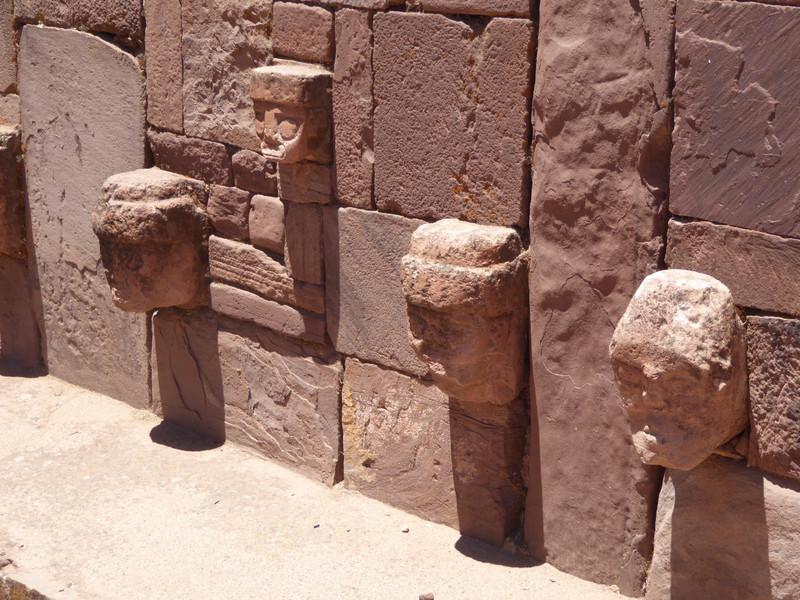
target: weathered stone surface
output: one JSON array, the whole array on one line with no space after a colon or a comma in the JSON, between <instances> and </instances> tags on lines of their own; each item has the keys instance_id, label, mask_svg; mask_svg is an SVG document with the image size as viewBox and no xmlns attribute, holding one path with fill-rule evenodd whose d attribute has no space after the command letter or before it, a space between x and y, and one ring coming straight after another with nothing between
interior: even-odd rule
<instances>
[{"instance_id":1,"label":"weathered stone surface","mask_svg":"<svg viewBox=\"0 0 800 600\"><path fill-rule=\"evenodd\" d=\"M0 97L0 126L18 127L20 124L20 100L18 95L12 94Z\"/></svg>"},{"instance_id":2,"label":"weathered stone surface","mask_svg":"<svg viewBox=\"0 0 800 600\"><path fill-rule=\"evenodd\" d=\"M745 467L742 462L712 456L695 469L687 472L667 470L659 498L654 555L647 582L647 600L730 598L791 600L800 594L800 563L798 556L800 542L800 485Z\"/></svg>"},{"instance_id":3,"label":"weathered stone surface","mask_svg":"<svg viewBox=\"0 0 800 600\"><path fill-rule=\"evenodd\" d=\"M101 264L98 242L92 231L90 215L97 204L104 179L114 174L145 166L145 100L144 81L138 60L91 34L26 25L22 30L19 59L22 125L27 185L39 280L33 283L41 289L46 337L46 362L50 374L139 406L146 406L149 397L146 317L126 314L114 307Z\"/></svg>"},{"instance_id":4,"label":"weathered stone surface","mask_svg":"<svg viewBox=\"0 0 800 600\"><path fill-rule=\"evenodd\" d=\"M319 343L325 343L325 320L324 316L262 298L250 292L215 282L210 285L210 306L215 311L233 318L251 322L288 336Z\"/></svg>"},{"instance_id":5,"label":"weathered stone surface","mask_svg":"<svg viewBox=\"0 0 800 600\"><path fill-rule=\"evenodd\" d=\"M248 91L251 69L269 63L272 52L269 31L272 8L272 0L217 0L212 4L201 2L182 2L183 32L182 44L183 62L183 86L184 128L188 135L218 141L253 150L259 150L259 142L256 136L253 107Z\"/></svg>"},{"instance_id":6,"label":"weathered stone surface","mask_svg":"<svg viewBox=\"0 0 800 600\"><path fill-rule=\"evenodd\" d=\"M325 279L323 239L323 230L322 209L314 206L291 205L287 207L286 222L285 256L287 269L292 277L298 280L314 284L322 284Z\"/></svg>"},{"instance_id":7,"label":"weathered stone surface","mask_svg":"<svg viewBox=\"0 0 800 600\"><path fill-rule=\"evenodd\" d=\"M251 241L255 246L269 250L283 255L285 239L284 206L279 198L258 195L252 197L249 218L249 228Z\"/></svg>"},{"instance_id":8,"label":"weathered stone surface","mask_svg":"<svg viewBox=\"0 0 800 600\"><path fill-rule=\"evenodd\" d=\"M17 78L15 36L13 25L14 21L13 4L12 0L0 0L0 94L3 94L15 91L17 87Z\"/></svg>"},{"instance_id":9,"label":"weathered stone surface","mask_svg":"<svg viewBox=\"0 0 800 600\"><path fill-rule=\"evenodd\" d=\"M273 23L272 27L274 51L276 55L303 61L329 63L333 61L334 53L334 20L332 11L323 7L306 5L292 2L275 2L273 6Z\"/></svg>"},{"instance_id":10,"label":"weathered stone surface","mask_svg":"<svg viewBox=\"0 0 800 600\"><path fill-rule=\"evenodd\" d=\"M93 230L99 239L101 256L115 305L126 312L147 312L157 307L179 306L190 307L206 304L207 239L209 232L207 215L203 208L206 203L206 188L203 182L154 168L117 174L107 179L103 185L100 204L92 215Z\"/></svg>"},{"instance_id":11,"label":"weathered stone surface","mask_svg":"<svg viewBox=\"0 0 800 600\"><path fill-rule=\"evenodd\" d=\"M448 395L464 401L506 405L516 399L527 384L527 259L521 256L522 244L518 234L512 229L472 224L446 218L438 223L422 225L413 234L409 254L402 259L402 279L405 297L408 304L409 334L413 349L428 366L437 386Z\"/></svg>"},{"instance_id":12,"label":"weathered stone surface","mask_svg":"<svg viewBox=\"0 0 800 600\"><path fill-rule=\"evenodd\" d=\"M689 471L707 458L715 449L743 430L747 423L747 374L744 332L728 288L712 277L691 271L667 270L648 276L640 286L618 324L611 341L609 351L623 407L628 415L634 445L643 463Z\"/></svg>"},{"instance_id":13,"label":"weathered stone surface","mask_svg":"<svg viewBox=\"0 0 800 600\"><path fill-rule=\"evenodd\" d=\"M375 191L377 207L412 217L457 218L482 223L523 226L527 218L529 169L529 131L526 126L531 84L532 24L525 20L496 18L481 31L464 22L440 15L391 12L374 16L375 168Z\"/></svg>"},{"instance_id":14,"label":"weathered stone surface","mask_svg":"<svg viewBox=\"0 0 800 600\"><path fill-rule=\"evenodd\" d=\"M42 355L41 336L34 309L28 263L25 259L13 258L0 253L0 368L7 369L31 370L41 364Z\"/></svg>"},{"instance_id":15,"label":"weathered stone surface","mask_svg":"<svg viewBox=\"0 0 800 600\"><path fill-rule=\"evenodd\" d=\"M181 46L182 33L181 6L180 0L144 0L144 8L146 24L145 39L147 74L147 112L148 122L153 126L183 134L183 62Z\"/></svg>"},{"instance_id":16,"label":"weathered stone surface","mask_svg":"<svg viewBox=\"0 0 800 600\"><path fill-rule=\"evenodd\" d=\"M669 223L666 262L670 268L688 269L706 273L722 281L732 292L736 305L800 316L800 279L786 275L800 271L800 241L754 231L705 222L687 222L671 219Z\"/></svg>"},{"instance_id":17,"label":"weathered stone surface","mask_svg":"<svg viewBox=\"0 0 800 600\"><path fill-rule=\"evenodd\" d=\"M185 310L166 308L155 311L152 322L153 356L153 409L162 414L164 419L219 441L225 441L225 411L218 345L218 316L208 309Z\"/></svg>"},{"instance_id":18,"label":"weathered stone surface","mask_svg":"<svg viewBox=\"0 0 800 600\"><path fill-rule=\"evenodd\" d=\"M138 43L143 39L142 0L14 0L15 17L19 21L30 23L36 22L57 27L78 28L110 33L131 38Z\"/></svg>"},{"instance_id":19,"label":"weathered stone surface","mask_svg":"<svg viewBox=\"0 0 800 600\"><path fill-rule=\"evenodd\" d=\"M408 4L422 8L426 12L468 14L496 16L507 16L530 17L533 6L532 0L409 0Z\"/></svg>"},{"instance_id":20,"label":"weathered stone surface","mask_svg":"<svg viewBox=\"0 0 800 600\"><path fill-rule=\"evenodd\" d=\"M794 42L800 34L800 12L796 8L773 6L757 3L728 3L687 0L678 3L677 15L674 148L670 182L670 209L673 213L781 235L800 236L800 220L796 215L797 191L788 174L800 170L800 134L794 124L800 116L795 96L800 76L795 66L800 57L800 50Z\"/></svg>"},{"instance_id":21,"label":"weathered stone surface","mask_svg":"<svg viewBox=\"0 0 800 600\"><path fill-rule=\"evenodd\" d=\"M279 162L298 162L307 160L325 164L331 162L332 152L331 119L331 72L321 66L284 60L280 60L271 65L252 70L250 94L254 104L256 127L261 152L266 158Z\"/></svg>"},{"instance_id":22,"label":"weathered stone surface","mask_svg":"<svg viewBox=\"0 0 800 600\"><path fill-rule=\"evenodd\" d=\"M336 55L332 85L333 118L335 139L336 193L339 204L367 209L372 208L373 170L374 161L373 134L372 15L368 12L349 9L342 9L336 12Z\"/></svg>"},{"instance_id":23,"label":"weathered stone surface","mask_svg":"<svg viewBox=\"0 0 800 600\"><path fill-rule=\"evenodd\" d=\"M748 464L785 477L800 479L800 321L777 317L749 316L747 320L747 355L751 430Z\"/></svg>"},{"instance_id":24,"label":"weathered stone surface","mask_svg":"<svg viewBox=\"0 0 800 600\"><path fill-rule=\"evenodd\" d=\"M220 185L230 186L234 184L231 162L227 149L223 144L200 139L192 138L176 135L170 132L151 130L147 133L156 166L162 169L175 172L193 178Z\"/></svg>"},{"instance_id":25,"label":"weathered stone surface","mask_svg":"<svg viewBox=\"0 0 800 600\"><path fill-rule=\"evenodd\" d=\"M291 278L285 267L262 251L249 245L212 236L209 241L210 272L212 279L248 289L268 299L281 303L287 303L302 309L317 313L325 313L325 291L323 287L296 281Z\"/></svg>"},{"instance_id":26,"label":"weathered stone surface","mask_svg":"<svg viewBox=\"0 0 800 600\"><path fill-rule=\"evenodd\" d=\"M337 351L416 375L427 374L428 368L414 353L407 335L408 321L400 273L401 260L410 246L412 234L424 222L398 216L351 208L325 209L324 220L324 239L326 278L326 302L328 318L328 332Z\"/></svg>"},{"instance_id":27,"label":"weathered stone surface","mask_svg":"<svg viewBox=\"0 0 800 600\"><path fill-rule=\"evenodd\" d=\"M285 202L289 202L309 204L330 204L333 200L333 184L332 170L330 166L313 163L281 163L278 168L279 178L280 197Z\"/></svg>"},{"instance_id":28,"label":"weathered stone surface","mask_svg":"<svg viewBox=\"0 0 800 600\"><path fill-rule=\"evenodd\" d=\"M19 132L14 128L0 126L0 254L4 254L14 257L22 257L26 255L26 238L24 205L20 181L20 166L18 161L21 150Z\"/></svg>"},{"instance_id":29,"label":"weathered stone surface","mask_svg":"<svg viewBox=\"0 0 800 600\"><path fill-rule=\"evenodd\" d=\"M541 0L533 109L535 144L530 223L531 245L530 298L531 314L532 428L539 436L531 442L531 471L526 513L526 540L536 556L569 573L594 581L618 585L623 595L640 596L651 549L652 521L661 469L642 465L630 441L627 417L620 405L607 350L611 334L643 277L657 270L665 226L664 201L669 164L669 69L671 44L651 32L653 22L670 22L670 2L613 0L599 4L574 0Z\"/></svg>"},{"instance_id":30,"label":"weathered stone surface","mask_svg":"<svg viewBox=\"0 0 800 600\"><path fill-rule=\"evenodd\" d=\"M269 196L277 195L277 185L276 164L269 161L259 153L249 150L241 150L232 156L232 165L236 186L252 192Z\"/></svg>"},{"instance_id":31,"label":"weathered stone surface","mask_svg":"<svg viewBox=\"0 0 800 600\"><path fill-rule=\"evenodd\" d=\"M341 361L331 349L310 347L249 324L241 323L224 327L219 334L219 352L226 404L227 438L255 449L269 458L288 465L328 485L336 483L340 452L340 398L342 371Z\"/></svg>"},{"instance_id":32,"label":"weathered stone surface","mask_svg":"<svg viewBox=\"0 0 800 600\"><path fill-rule=\"evenodd\" d=\"M246 241L249 237L248 218L250 210L250 203L251 197L249 192L237 188L213 185L209 189L209 197L207 210L209 218L216 232L231 238Z\"/></svg>"}]
</instances>

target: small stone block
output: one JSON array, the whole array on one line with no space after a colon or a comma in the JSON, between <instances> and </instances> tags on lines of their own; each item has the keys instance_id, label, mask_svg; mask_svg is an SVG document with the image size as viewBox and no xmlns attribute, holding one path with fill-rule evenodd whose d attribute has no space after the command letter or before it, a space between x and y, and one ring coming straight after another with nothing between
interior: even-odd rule
<instances>
[{"instance_id":1,"label":"small stone block","mask_svg":"<svg viewBox=\"0 0 800 600\"><path fill-rule=\"evenodd\" d=\"M290 202L308 204L329 204L333 201L332 176L332 170L330 166L313 163L281 163L278 168L279 178L280 197L285 202Z\"/></svg>"},{"instance_id":2,"label":"small stone block","mask_svg":"<svg viewBox=\"0 0 800 600\"><path fill-rule=\"evenodd\" d=\"M250 193L234 187L212 185L209 189L209 197L207 211L212 225L217 232L232 239L245 240L249 238L248 218L250 213Z\"/></svg>"},{"instance_id":3,"label":"small stone block","mask_svg":"<svg viewBox=\"0 0 800 600\"><path fill-rule=\"evenodd\" d=\"M20 99L18 95L12 95L0 96L0 126L5 127L18 127L20 124Z\"/></svg>"},{"instance_id":4,"label":"small stone block","mask_svg":"<svg viewBox=\"0 0 800 600\"><path fill-rule=\"evenodd\" d=\"M148 136L156 167L210 183L227 186L232 186L234 182L230 159L227 149L224 144L176 135L170 132L150 130Z\"/></svg>"},{"instance_id":5,"label":"small stone block","mask_svg":"<svg viewBox=\"0 0 800 600\"><path fill-rule=\"evenodd\" d=\"M242 150L232 155L232 165L235 181L237 187L255 193L270 196L278 195L276 163L269 161L259 153L249 150Z\"/></svg>"},{"instance_id":6,"label":"small stone block","mask_svg":"<svg viewBox=\"0 0 800 600\"><path fill-rule=\"evenodd\" d=\"M292 277L301 281L317 284L323 284L325 275L324 267L322 209L314 206L289 205L286 214L285 256L287 269Z\"/></svg>"},{"instance_id":7,"label":"small stone block","mask_svg":"<svg viewBox=\"0 0 800 600\"><path fill-rule=\"evenodd\" d=\"M172 131L176 133L183 133L183 62L181 44L182 29L181 20L181 0L145 0L144 5L146 27L145 32L145 39L147 74L147 117L150 124L155 127Z\"/></svg>"},{"instance_id":8,"label":"small stone block","mask_svg":"<svg viewBox=\"0 0 800 600\"><path fill-rule=\"evenodd\" d=\"M14 24L13 0L0 0L0 94L16 91L17 81L16 56Z\"/></svg>"},{"instance_id":9,"label":"small stone block","mask_svg":"<svg viewBox=\"0 0 800 600\"><path fill-rule=\"evenodd\" d=\"M272 24L273 40L273 47L275 54L288 58L312 62L329 63L333 61L334 51L334 21L332 11L325 8L290 2L275 2L273 6L273 20Z\"/></svg>"},{"instance_id":10,"label":"small stone block","mask_svg":"<svg viewBox=\"0 0 800 600\"><path fill-rule=\"evenodd\" d=\"M249 219L249 229L251 242L257 246L283 255L285 241L284 206L279 198L256 195L251 200Z\"/></svg>"}]
</instances>

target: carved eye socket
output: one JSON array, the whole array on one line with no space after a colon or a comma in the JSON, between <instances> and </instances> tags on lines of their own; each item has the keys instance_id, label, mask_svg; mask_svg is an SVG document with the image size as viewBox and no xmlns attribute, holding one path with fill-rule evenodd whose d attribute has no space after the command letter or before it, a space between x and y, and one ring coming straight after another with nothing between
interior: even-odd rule
<instances>
[{"instance_id":1,"label":"carved eye socket","mask_svg":"<svg viewBox=\"0 0 800 600\"><path fill-rule=\"evenodd\" d=\"M278 127L280 136L283 141L289 141L296 137L299 128L298 124L294 119L288 118L284 118L280 120Z\"/></svg>"}]
</instances>

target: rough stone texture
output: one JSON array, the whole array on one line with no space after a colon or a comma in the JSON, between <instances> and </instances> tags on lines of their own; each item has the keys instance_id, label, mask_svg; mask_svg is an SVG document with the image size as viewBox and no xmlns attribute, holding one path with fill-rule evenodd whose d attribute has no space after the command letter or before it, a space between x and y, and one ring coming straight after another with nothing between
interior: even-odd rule
<instances>
[{"instance_id":1,"label":"rough stone texture","mask_svg":"<svg viewBox=\"0 0 800 600\"><path fill-rule=\"evenodd\" d=\"M280 197L285 202L289 202L309 204L330 204L333 200L332 168L328 165L321 165L313 163L281 163L278 168L279 178Z\"/></svg>"},{"instance_id":2,"label":"rough stone texture","mask_svg":"<svg viewBox=\"0 0 800 600\"><path fill-rule=\"evenodd\" d=\"M13 26L14 17L12 0L0 0L0 94L10 93L16 90L17 86L17 76L16 59L15 36Z\"/></svg>"},{"instance_id":3,"label":"rough stone texture","mask_svg":"<svg viewBox=\"0 0 800 600\"><path fill-rule=\"evenodd\" d=\"M269 458L288 465L328 485L336 483L340 454L340 399L342 372L341 361L331 349L311 348L243 322L219 331L219 352L226 404L227 437L255 449Z\"/></svg>"},{"instance_id":4,"label":"rough stone texture","mask_svg":"<svg viewBox=\"0 0 800 600\"><path fill-rule=\"evenodd\" d=\"M20 124L20 100L18 95L11 94L9 95L0 97L0 126L18 127Z\"/></svg>"},{"instance_id":5,"label":"rough stone texture","mask_svg":"<svg viewBox=\"0 0 800 600\"><path fill-rule=\"evenodd\" d=\"M408 0L409 5L418 6L426 12L484 15L493 16L507 16L530 17L533 6L532 0Z\"/></svg>"},{"instance_id":6,"label":"rough stone texture","mask_svg":"<svg viewBox=\"0 0 800 600\"><path fill-rule=\"evenodd\" d=\"M482 223L524 226L528 215L529 131L526 126L531 86L532 24L526 20L496 18L482 30L472 28L468 23L440 15L391 12L374 16L375 168L375 190L377 207L412 217L457 218Z\"/></svg>"},{"instance_id":7,"label":"rough stone texture","mask_svg":"<svg viewBox=\"0 0 800 600\"><path fill-rule=\"evenodd\" d=\"M334 57L334 18L331 10L317 6L312 6L291 2L275 2L273 6L273 21L272 28L274 53L278 55L303 61L326 63L332 62Z\"/></svg>"},{"instance_id":8,"label":"rough stone texture","mask_svg":"<svg viewBox=\"0 0 800 600\"><path fill-rule=\"evenodd\" d=\"M286 220L285 252L286 266L291 276L297 280L314 284L321 284L325 282L322 209L314 206L291 205L287 207Z\"/></svg>"},{"instance_id":9,"label":"rough stone texture","mask_svg":"<svg viewBox=\"0 0 800 600\"><path fill-rule=\"evenodd\" d=\"M247 240L249 237L248 218L250 210L250 202L251 198L249 192L237 188L213 185L209 189L209 197L207 210L210 221L217 233L239 240Z\"/></svg>"},{"instance_id":10,"label":"rough stone texture","mask_svg":"<svg viewBox=\"0 0 800 600\"><path fill-rule=\"evenodd\" d=\"M428 366L437 386L448 395L465 401L504 404L512 402L527 385L527 260L521 256L522 244L518 234L512 229L466 223L449 218L436 223L423 225L414 232L409 253L402 260L402 279L405 297L408 304L409 332L413 349Z\"/></svg>"},{"instance_id":11,"label":"rough stone texture","mask_svg":"<svg viewBox=\"0 0 800 600\"><path fill-rule=\"evenodd\" d=\"M277 195L277 185L276 164L269 161L259 153L249 150L242 150L232 155L232 165L236 186L252 192L269 196Z\"/></svg>"},{"instance_id":12,"label":"rough stone texture","mask_svg":"<svg viewBox=\"0 0 800 600\"><path fill-rule=\"evenodd\" d=\"M647 600L730 598L790 600L800 595L800 561L797 556L800 545L800 485L745 467L744 463L719 457L712 457L690 472L667 471L659 498L654 555L647 582Z\"/></svg>"},{"instance_id":13,"label":"rough stone texture","mask_svg":"<svg viewBox=\"0 0 800 600\"><path fill-rule=\"evenodd\" d=\"M145 100L144 81L138 60L91 34L26 25L22 30L19 59L22 125L28 193L38 273L34 286L40 285L46 335L46 361L50 374L142 407L148 403L148 377L147 324L144 315L127 315L114 307L101 264L97 239L92 232L90 214L98 202L103 181L111 175L145 166Z\"/></svg>"},{"instance_id":14,"label":"rough stone texture","mask_svg":"<svg viewBox=\"0 0 800 600\"><path fill-rule=\"evenodd\" d=\"M206 304L207 240L209 232L207 215L203 208L206 203L206 185L202 182L155 168L149 168L113 175L104 182L100 202L92 217L93 230L100 242L100 252L115 306L127 312L149 312L155 308L173 306L193 307Z\"/></svg>"},{"instance_id":15,"label":"rough stone texture","mask_svg":"<svg viewBox=\"0 0 800 600\"><path fill-rule=\"evenodd\" d=\"M336 14L336 58L334 68L332 87L333 114L335 139L336 193L338 202L344 205L367 209L372 208L373 172L374 159L373 140L373 125L372 18L369 12L341 8Z\"/></svg>"},{"instance_id":16,"label":"rough stone texture","mask_svg":"<svg viewBox=\"0 0 800 600\"><path fill-rule=\"evenodd\" d=\"M28 264L25 259L13 258L0 253L0 368L28 370L35 368L40 364L42 356L41 336L34 309Z\"/></svg>"},{"instance_id":17,"label":"rough stone texture","mask_svg":"<svg viewBox=\"0 0 800 600\"><path fill-rule=\"evenodd\" d=\"M669 223L666 263L671 268L690 269L708 274L722 281L732 292L736 305L800 316L800 280L787 274L796 273L800 268L800 241L754 231L705 222L683 222L673 219Z\"/></svg>"},{"instance_id":18,"label":"rough stone texture","mask_svg":"<svg viewBox=\"0 0 800 600\"><path fill-rule=\"evenodd\" d=\"M185 310L166 308L155 311L152 322L153 356L152 365L153 409L165 419L218 441L225 441L225 408L217 338L218 334L217 316L208 309Z\"/></svg>"},{"instance_id":19,"label":"rough stone texture","mask_svg":"<svg viewBox=\"0 0 800 600\"><path fill-rule=\"evenodd\" d=\"M535 556L565 571L595 581L618 585L624 595L639 596L651 550L652 521L661 469L642 465L630 441L627 417L620 405L607 350L614 328L644 276L657 270L665 226L664 199L669 163L669 42L669 2L613 0L604 4L571 0L541 0L539 4L539 38L533 107L535 145L531 208L531 266L530 281L532 392L532 433L530 486L526 511L526 539Z\"/></svg>"},{"instance_id":20,"label":"rough stone texture","mask_svg":"<svg viewBox=\"0 0 800 600\"><path fill-rule=\"evenodd\" d=\"M215 282L210 285L210 305L213 310L238 320L249 321L287 336L319 343L325 343L325 317L293 307L262 298L250 292Z\"/></svg>"},{"instance_id":21,"label":"rough stone texture","mask_svg":"<svg viewBox=\"0 0 800 600\"><path fill-rule=\"evenodd\" d=\"M424 222L391 215L351 208L325 209L324 220L324 240L326 275L326 302L328 318L328 332L337 351L416 375L427 374L428 368L414 353L407 335L408 323L400 273L401 260L410 246L412 234Z\"/></svg>"},{"instance_id":22,"label":"rough stone texture","mask_svg":"<svg viewBox=\"0 0 800 600\"><path fill-rule=\"evenodd\" d=\"M213 279L248 289L268 299L281 303L286 303L316 313L325 313L325 289L321 286L298 282L291 278L285 267L262 251L249 245L212 236L209 241L210 272Z\"/></svg>"},{"instance_id":23,"label":"rough stone texture","mask_svg":"<svg viewBox=\"0 0 800 600\"><path fill-rule=\"evenodd\" d=\"M648 276L640 286L618 324L611 341L609 351L623 407L628 414L634 446L643 462L683 470L690 470L707 458L715 449L743 430L747 423L747 375L744 328L737 314L730 291L713 277L691 271L667 270Z\"/></svg>"},{"instance_id":24,"label":"rough stone texture","mask_svg":"<svg viewBox=\"0 0 800 600\"><path fill-rule=\"evenodd\" d=\"M748 464L785 477L800 479L800 321L778 317L750 316L747 320L747 355L751 430Z\"/></svg>"},{"instance_id":25,"label":"rough stone texture","mask_svg":"<svg viewBox=\"0 0 800 600\"><path fill-rule=\"evenodd\" d=\"M756 3L730 3L681 0L677 10L674 148L670 182L670 209L673 213L781 235L800 236L800 220L797 215L797 190L789 175L800 170L800 136L795 125L800 113L795 99L800 76L796 68L800 53L795 41L800 35L800 12L796 8L773 6Z\"/></svg>"},{"instance_id":26,"label":"rough stone texture","mask_svg":"<svg viewBox=\"0 0 800 600\"><path fill-rule=\"evenodd\" d=\"M77 28L110 33L130 38L139 43L143 39L142 0L14 0L15 17L19 21L30 23L35 22L58 27Z\"/></svg>"},{"instance_id":27,"label":"rough stone texture","mask_svg":"<svg viewBox=\"0 0 800 600\"><path fill-rule=\"evenodd\" d=\"M183 33L182 41L183 65L183 99L185 132L189 135L231 144L240 147L258 151L260 145L256 135L253 107L248 91L251 69L269 63L272 53L269 29L271 20L272 0L217 0L213 3L182 1Z\"/></svg>"},{"instance_id":28,"label":"rough stone texture","mask_svg":"<svg viewBox=\"0 0 800 600\"><path fill-rule=\"evenodd\" d=\"M146 24L145 39L147 74L147 112L148 122L153 126L183 134L183 60L181 52L182 25L181 16L181 0L144 0L144 8Z\"/></svg>"},{"instance_id":29,"label":"rough stone texture","mask_svg":"<svg viewBox=\"0 0 800 600\"><path fill-rule=\"evenodd\" d=\"M170 132L150 130L148 136L156 167L210 183L228 186L233 185L234 181L230 158L227 149L223 144L204 140L176 135Z\"/></svg>"},{"instance_id":30,"label":"rough stone texture","mask_svg":"<svg viewBox=\"0 0 800 600\"><path fill-rule=\"evenodd\" d=\"M254 195L251 201L249 216L249 228L251 241L254 245L280 254L284 254L285 232L284 216L285 208L279 198L259 195Z\"/></svg>"},{"instance_id":31,"label":"rough stone texture","mask_svg":"<svg viewBox=\"0 0 800 600\"><path fill-rule=\"evenodd\" d=\"M27 255L26 244L24 201L20 184L20 173L21 167L18 162L21 151L19 132L14 128L0 126L0 253L15 257L23 257Z\"/></svg>"}]
</instances>

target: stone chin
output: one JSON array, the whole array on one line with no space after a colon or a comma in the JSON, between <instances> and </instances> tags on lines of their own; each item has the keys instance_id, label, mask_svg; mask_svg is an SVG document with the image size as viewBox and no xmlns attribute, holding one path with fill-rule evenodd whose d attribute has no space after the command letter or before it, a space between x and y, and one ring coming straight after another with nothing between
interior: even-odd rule
<instances>
[{"instance_id":1,"label":"stone chin","mask_svg":"<svg viewBox=\"0 0 800 600\"><path fill-rule=\"evenodd\" d=\"M263 142L261 144L261 154L268 159L277 162L282 162L286 160L287 152L284 146L273 147Z\"/></svg>"},{"instance_id":2,"label":"stone chin","mask_svg":"<svg viewBox=\"0 0 800 600\"><path fill-rule=\"evenodd\" d=\"M632 434L633 443L642 463L650 465L685 471L691 470L700 464L713 452L714 448L700 449L694 452L687 452L687 445L683 439L657 436L645 431L637 431Z\"/></svg>"}]
</instances>

